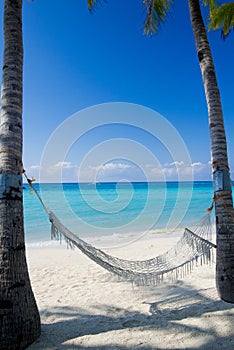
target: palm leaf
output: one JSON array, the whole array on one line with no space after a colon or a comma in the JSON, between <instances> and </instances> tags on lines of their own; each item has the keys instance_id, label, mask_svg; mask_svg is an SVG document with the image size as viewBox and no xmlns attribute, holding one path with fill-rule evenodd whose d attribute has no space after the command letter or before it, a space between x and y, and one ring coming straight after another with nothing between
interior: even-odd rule
<instances>
[{"instance_id":1,"label":"palm leaf","mask_svg":"<svg viewBox=\"0 0 234 350\"><path fill-rule=\"evenodd\" d=\"M210 10L212 10L217 7L217 1L215 0L202 0L203 5L205 6L209 6Z\"/></svg>"},{"instance_id":2,"label":"palm leaf","mask_svg":"<svg viewBox=\"0 0 234 350\"><path fill-rule=\"evenodd\" d=\"M234 2L230 2L222 5L219 7L212 10L210 14L210 22L209 26L210 28L215 30L219 28L223 29L222 30L222 36L225 38L230 32L234 27Z\"/></svg>"},{"instance_id":3,"label":"palm leaf","mask_svg":"<svg viewBox=\"0 0 234 350\"><path fill-rule=\"evenodd\" d=\"M151 35L157 33L158 30L160 26L164 21L166 17L170 11L173 0L143 0L143 3L146 9L146 17L144 25L144 33L147 35Z\"/></svg>"},{"instance_id":4,"label":"palm leaf","mask_svg":"<svg viewBox=\"0 0 234 350\"><path fill-rule=\"evenodd\" d=\"M90 0L86 1L88 2L88 9L91 10L92 10L94 6L97 2L99 0Z\"/></svg>"}]
</instances>

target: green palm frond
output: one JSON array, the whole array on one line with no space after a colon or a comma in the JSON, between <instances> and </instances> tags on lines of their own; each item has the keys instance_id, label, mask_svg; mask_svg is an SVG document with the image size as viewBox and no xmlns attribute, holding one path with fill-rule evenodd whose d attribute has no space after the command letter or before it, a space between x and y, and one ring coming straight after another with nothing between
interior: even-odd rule
<instances>
[{"instance_id":1,"label":"green palm frond","mask_svg":"<svg viewBox=\"0 0 234 350\"><path fill-rule=\"evenodd\" d=\"M90 12L94 12L98 7L102 5L102 3L105 3L109 0L87 0L87 2L88 8Z\"/></svg>"},{"instance_id":2,"label":"green palm frond","mask_svg":"<svg viewBox=\"0 0 234 350\"><path fill-rule=\"evenodd\" d=\"M173 2L173 0L143 0L143 5L145 6L146 10L146 17L144 25L144 33L147 35L151 35L157 33L158 30L160 26L164 21L167 15L170 11L171 9L171 5Z\"/></svg>"},{"instance_id":3,"label":"green palm frond","mask_svg":"<svg viewBox=\"0 0 234 350\"><path fill-rule=\"evenodd\" d=\"M97 2L99 0L90 0L86 1L88 2L88 9L91 10L92 10L94 6Z\"/></svg>"},{"instance_id":4,"label":"green palm frond","mask_svg":"<svg viewBox=\"0 0 234 350\"><path fill-rule=\"evenodd\" d=\"M210 14L210 23L209 25L210 29L214 29L215 30L219 28L223 29L222 30L222 36L225 38L230 32L234 27L234 2L230 2L222 5L212 10Z\"/></svg>"},{"instance_id":5,"label":"green palm frond","mask_svg":"<svg viewBox=\"0 0 234 350\"><path fill-rule=\"evenodd\" d=\"M202 0L202 2L204 6L208 6L210 9L211 10L212 10L217 7L217 1L215 0Z\"/></svg>"}]
</instances>

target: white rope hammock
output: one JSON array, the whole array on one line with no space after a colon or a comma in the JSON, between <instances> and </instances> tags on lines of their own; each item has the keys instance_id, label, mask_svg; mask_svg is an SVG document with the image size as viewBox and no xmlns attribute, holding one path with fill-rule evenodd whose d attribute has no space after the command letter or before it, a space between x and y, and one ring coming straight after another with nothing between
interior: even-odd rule
<instances>
[{"instance_id":1,"label":"white rope hammock","mask_svg":"<svg viewBox=\"0 0 234 350\"><path fill-rule=\"evenodd\" d=\"M216 248L215 244L211 242L211 231L210 212L205 216L193 230L185 228L183 234L177 244L164 253L151 259L145 260L127 260L118 258L110 255L102 250L95 247L80 238L63 225L57 217L44 203L42 199L33 185L31 180L25 175L28 182L43 206L48 216L51 223L51 239L60 239L63 237L70 247L76 247L92 260L107 270L117 275L124 280L130 281L137 285L157 285L166 280L172 281L182 277L192 271L194 266L200 264L206 264L212 261L212 248Z\"/></svg>"}]
</instances>

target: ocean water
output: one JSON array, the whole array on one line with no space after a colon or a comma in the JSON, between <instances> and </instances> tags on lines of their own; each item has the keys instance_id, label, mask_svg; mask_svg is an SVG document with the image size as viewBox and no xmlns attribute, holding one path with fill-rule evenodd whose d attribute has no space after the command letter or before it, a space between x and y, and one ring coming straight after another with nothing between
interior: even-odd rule
<instances>
[{"instance_id":1,"label":"ocean water","mask_svg":"<svg viewBox=\"0 0 234 350\"><path fill-rule=\"evenodd\" d=\"M69 183L61 184L36 184L35 187L45 203L58 217L63 224L82 238L87 240L95 238L100 239L104 237L110 241L117 239L126 239L135 235L136 237L151 233L163 233L194 225L206 214L206 209L211 205L213 194L212 182L197 182L191 183L187 182L149 183L137 183L121 182L119 183L100 183L94 184L90 183L82 184ZM50 241L50 222L37 196L30 189L25 183L24 188L24 210L26 243L31 244L42 244Z\"/></svg>"}]
</instances>

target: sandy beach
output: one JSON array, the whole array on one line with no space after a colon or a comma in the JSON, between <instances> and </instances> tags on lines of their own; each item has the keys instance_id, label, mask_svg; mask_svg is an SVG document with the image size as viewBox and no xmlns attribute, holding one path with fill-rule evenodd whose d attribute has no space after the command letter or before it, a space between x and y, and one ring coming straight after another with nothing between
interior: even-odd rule
<instances>
[{"instance_id":1,"label":"sandy beach","mask_svg":"<svg viewBox=\"0 0 234 350\"><path fill-rule=\"evenodd\" d=\"M234 349L234 305L219 300L215 286L215 264L196 267L192 273L184 278L172 283L164 284L157 287L133 287L131 283L121 282L86 257L79 250L69 250L63 244L41 248L27 247L27 256L32 285L41 315L42 331L40 339L30 346L29 350L60 350L79 349L100 350L115 350L139 349L143 350L168 349ZM132 244L118 249L109 249L108 253L120 257L140 259L150 258L167 249L177 241L177 236L170 235L161 237L156 236L150 239L143 239Z\"/></svg>"}]
</instances>

